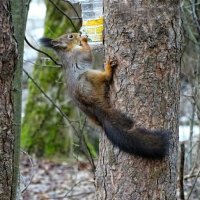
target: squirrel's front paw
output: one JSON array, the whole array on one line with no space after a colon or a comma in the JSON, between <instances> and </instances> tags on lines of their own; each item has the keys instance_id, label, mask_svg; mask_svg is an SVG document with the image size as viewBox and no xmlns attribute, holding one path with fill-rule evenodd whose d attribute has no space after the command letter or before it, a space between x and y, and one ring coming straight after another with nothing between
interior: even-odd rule
<instances>
[{"instance_id":1,"label":"squirrel's front paw","mask_svg":"<svg viewBox=\"0 0 200 200\"><path fill-rule=\"evenodd\" d=\"M117 67L118 63L117 60L110 60L110 66L113 68Z\"/></svg>"}]
</instances>

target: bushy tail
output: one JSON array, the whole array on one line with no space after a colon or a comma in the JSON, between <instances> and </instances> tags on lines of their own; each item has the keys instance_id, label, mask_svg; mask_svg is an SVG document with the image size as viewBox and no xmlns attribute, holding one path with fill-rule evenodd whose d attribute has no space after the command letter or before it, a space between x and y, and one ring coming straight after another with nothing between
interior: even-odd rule
<instances>
[{"instance_id":1,"label":"bushy tail","mask_svg":"<svg viewBox=\"0 0 200 200\"><path fill-rule=\"evenodd\" d=\"M109 140L116 146L118 147L125 152L139 156L147 158L157 159L161 159L168 153L169 143L169 137L172 133L169 131L150 131L146 129L142 128L132 128L134 124L135 123L122 114L117 111L112 112L108 111L109 113L106 113L103 118L103 112L99 115L100 119L101 123ZM110 116L109 118L106 116ZM110 117L113 116L115 117Z\"/></svg>"}]
</instances>

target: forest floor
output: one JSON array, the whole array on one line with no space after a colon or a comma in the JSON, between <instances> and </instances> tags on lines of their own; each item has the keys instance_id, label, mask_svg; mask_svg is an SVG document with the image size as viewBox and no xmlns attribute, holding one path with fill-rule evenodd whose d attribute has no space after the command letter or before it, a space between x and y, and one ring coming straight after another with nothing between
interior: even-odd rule
<instances>
[{"instance_id":1,"label":"forest floor","mask_svg":"<svg viewBox=\"0 0 200 200\"><path fill-rule=\"evenodd\" d=\"M78 162L67 164L69 163L60 163L47 160L40 160L35 158L31 158L27 155L28 156L22 156L21 162L21 189L24 190L22 194L23 200L54 200L58 199L63 200L95 200L94 191L95 191L94 184L94 174L91 170L89 163L83 162Z\"/></svg>"},{"instance_id":2,"label":"forest floor","mask_svg":"<svg viewBox=\"0 0 200 200\"><path fill-rule=\"evenodd\" d=\"M94 174L91 169L90 163L84 162L57 162L51 161L44 159L40 160L33 157L31 159L29 155L22 156L21 163L21 183L22 181L21 189L24 190L22 196L24 200L95 200ZM192 191L191 195L188 200L200 200L200 178L193 177L188 179L184 181L184 187L185 199L187 199L191 191Z\"/></svg>"}]
</instances>

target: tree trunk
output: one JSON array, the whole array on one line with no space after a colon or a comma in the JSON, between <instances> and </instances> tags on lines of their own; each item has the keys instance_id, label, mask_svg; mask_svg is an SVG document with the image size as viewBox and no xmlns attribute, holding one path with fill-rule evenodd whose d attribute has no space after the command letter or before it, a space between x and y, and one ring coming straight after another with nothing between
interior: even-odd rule
<instances>
[{"instance_id":1,"label":"tree trunk","mask_svg":"<svg viewBox=\"0 0 200 200\"><path fill-rule=\"evenodd\" d=\"M11 17L10 0L5 0L0 3L0 196L1 200L11 200L12 192L16 192L12 188L12 184L14 176L13 175L14 163L13 158L15 138L15 129L13 126L14 118L14 114L13 95L12 97L13 89L12 84L15 70L16 66L17 56L17 52L16 43L13 34L13 30L12 26Z\"/></svg>"},{"instance_id":2,"label":"tree trunk","mask_svg":"<svg viewBox=\"0 0 200 200\"><path fill-rule=\"evenodd\" d=\"M14 35L17 42L18 52L18 61L17 61L15 70L14 74L14 78L12 84L13 89L12 93L13 97L14 115L14 128L15 138L14 142L13 163L13 171L12 192L12 200L19 199L21 195L19 180L19 165L20 149L20 145L21 123L21 114L22 84L21 86L22 78L23 59L24 43L24 39L28 9L29 4L25 2L27 1L11 0L11 11L14 30ZM17 186L18 187L17 194L16 193Z\"/></svg>"},{"instance_id":3,"label":"tree trunk","mask_svg":"<svg viewBox=\"0 0 200 200\"><path fill-rule=\"evenodd\" d=\"M180 59L179 58L180 40L178 11L179 1L142 1L138 0L130 1L126 1L104 0L105 32L105 53L107 60L108 57L117 59L118 65L113 80L113 84L110 92L111 104L134 119L136 126L143 127L149 129L164 129L173 131L173 135L170 141L170 149L169 156L160 161L156 160L149 160L127 154L122 152L117 148L113 147L104 134L101 136L100 147L100 154L96 174L96 193L97 199L144 200L156 199L165 200L163 199L172 200L176 199L176 169L178 134L179 88Z\"/></svg>"}]
</instances>

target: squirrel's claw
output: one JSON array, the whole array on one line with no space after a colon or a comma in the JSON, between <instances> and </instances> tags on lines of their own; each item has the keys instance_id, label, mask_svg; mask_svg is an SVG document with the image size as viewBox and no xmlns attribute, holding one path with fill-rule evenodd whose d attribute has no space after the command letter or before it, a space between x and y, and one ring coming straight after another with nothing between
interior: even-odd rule
<instances>
[{"instance_id":1,"label":"squirrel's claw","mask_svg":"<svg viewBox=\"0 0 200 200\"><path fill-rule=\"evenodd\" d=\"M118 63L118 62L115 58L115 60L108 61L110 62L110 66L113 68L117 67Z\"/></svg>"}]
</instances>

